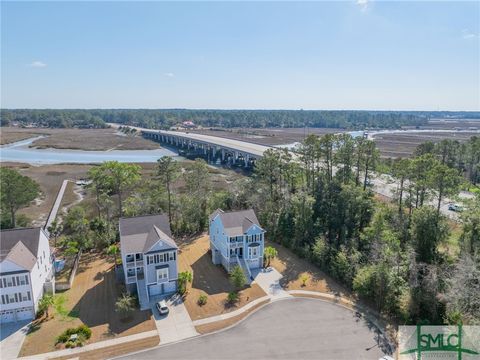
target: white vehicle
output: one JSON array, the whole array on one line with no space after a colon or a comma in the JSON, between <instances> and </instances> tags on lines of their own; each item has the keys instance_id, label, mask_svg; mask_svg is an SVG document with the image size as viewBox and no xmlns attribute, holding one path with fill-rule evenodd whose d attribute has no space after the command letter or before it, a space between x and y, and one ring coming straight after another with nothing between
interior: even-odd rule
<instances>
[{"instance_id":1,"label":"white vehicle","mask_svg":"<svg viewBox=\"0 0 480 360\"><path fill-rule=\"evenodd\" d=\"M165 315L169 313L169 309L165 301L166 300L162 300L156 303L156 307L160 315Z\"/></svg>"}]
</instances>

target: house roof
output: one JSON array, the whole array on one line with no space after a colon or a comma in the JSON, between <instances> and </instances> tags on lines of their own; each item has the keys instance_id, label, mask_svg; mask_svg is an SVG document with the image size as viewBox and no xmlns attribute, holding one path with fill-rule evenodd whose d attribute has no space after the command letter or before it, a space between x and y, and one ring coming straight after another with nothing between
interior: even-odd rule
<instances>
[{"instance_id":1,"label":"house roof","mask_svg":"<svg viewBox=\"0 0 480 360\"><path fill-rule=\"evenodd\" d=\"M121 218L119 223L121 244L122 250L126 253L146 253L156 244L161 241L167 245L165 249L176 249L178 248L175 242L171 237L171 231L168 216L164 214L157 215L151 215L127 218Z\"/></svg>"},{"instance_id":2,"label":"house roof","mask_svg":"<svg viewBox=\"0 0 480 360\"><path fill-rule=\"evenodd\" d=\"M7 260L11 261L20 266L30 271L36 262L38 251L41 228L22 228L20 229L16 229L2 230L0 233L0 262Z\"/></svg>"},{"instance_id":3,"label":"house roof","mask_svg":"<svg viewBox=\"0 0 480 360\"><path fill-rule=\"evenodd\" d=\"M210 219L212 222L218 215L224 227L226 235L231 236L242 235L247 232L249 228L253 225L255 225L261 228L255 213L253 209L244 210L238 211L225 212L221 209L217 209L214 213L211 214Z\"/></svg>"}]
</instances>

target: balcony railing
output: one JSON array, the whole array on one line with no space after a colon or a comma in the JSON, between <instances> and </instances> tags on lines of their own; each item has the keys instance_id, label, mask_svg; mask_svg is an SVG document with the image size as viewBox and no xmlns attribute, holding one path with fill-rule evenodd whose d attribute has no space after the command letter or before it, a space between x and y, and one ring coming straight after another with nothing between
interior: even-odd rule
<instances>
[{"instance_id":1,"label":"balcony railing","mask_svg":"<svg viewBox=\"0 0 480 360\"><path fill-rule=\"evenodd\" d=\"M136 281L136 276L134 275L132 276L127 276L127 283L135 283Z\"/></svg>"}]
</instances>

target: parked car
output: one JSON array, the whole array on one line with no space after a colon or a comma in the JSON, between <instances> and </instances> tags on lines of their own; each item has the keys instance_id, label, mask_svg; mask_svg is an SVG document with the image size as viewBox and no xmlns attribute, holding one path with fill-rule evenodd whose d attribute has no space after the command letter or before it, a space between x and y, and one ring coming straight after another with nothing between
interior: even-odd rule
<instances>
[{"instance_id":1,"label":"parked car","mask_svg":"<svg viewBox=\"0 0 480 360\"><path fill-rule=\"evenodd\" d=\"M462 212L464 210L463 206L459 205L460 204L451 203L449 204L448 205L448 210L456 212Z\"/></svg>"},{"instance_id":2,"label":"parked car","mask_svg":"<svg viewBox=\"0 0 480 360\"><path fill-rule=\"evenodd\" d=\"M156 303L156 307L160 315L165 315L169 313L169 309L165 301L166 300L162 300Z\"/></svg>"}]
</instances>

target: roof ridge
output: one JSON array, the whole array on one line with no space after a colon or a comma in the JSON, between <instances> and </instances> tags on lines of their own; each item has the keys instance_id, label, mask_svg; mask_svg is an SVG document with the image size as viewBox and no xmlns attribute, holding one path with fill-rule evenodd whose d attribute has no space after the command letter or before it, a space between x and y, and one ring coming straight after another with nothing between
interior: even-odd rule
<instances>
[{"instance_id":1,"label":"roof ridge","mask_svg":"<svg viewBox=\"0 0 480 360\"><path fill-rule=\"evenodd\" d=\"M26 230L33 230L37 229L42 230L42 227L38 226L34 227L34 226L30 227L25 227L15 228L5 229L1 229L0 232L7 232L11 231Z\"/></svg>"},{"instance_id":2,"label":"roof ridge","mask_svg":"<svg viewBox=\"0 0 480 360\"><path fill-rule=\"evenodd\" d=\"M160 216L164 214L147 214L145 215L134 216L128 217L120 217L119 220L124 219L129 219L140 218L147 217Z\"/></svg>"}]
</instances>

